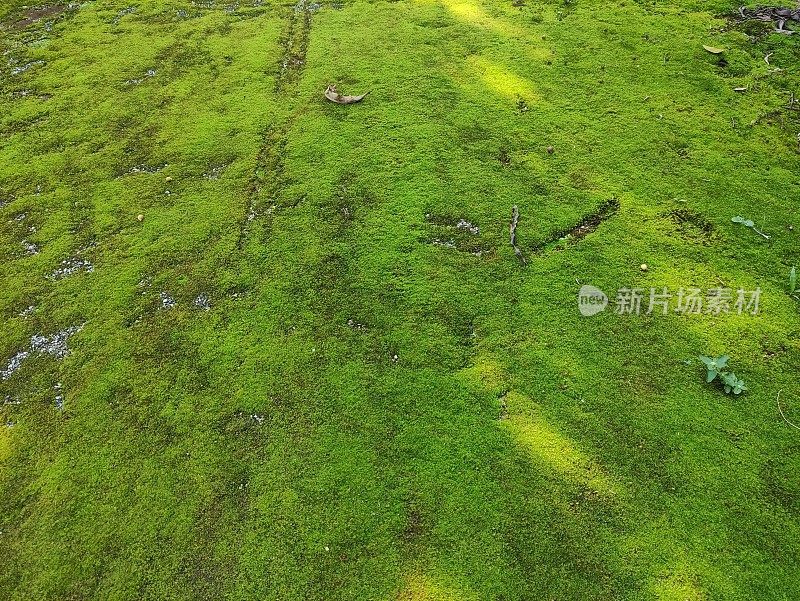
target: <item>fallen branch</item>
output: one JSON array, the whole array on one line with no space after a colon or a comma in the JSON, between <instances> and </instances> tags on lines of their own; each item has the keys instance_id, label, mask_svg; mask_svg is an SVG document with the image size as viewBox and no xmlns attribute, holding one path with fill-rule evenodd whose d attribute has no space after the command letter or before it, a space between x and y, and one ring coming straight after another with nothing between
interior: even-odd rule
<instances>
[{"instance_id":1,"label":"fallen branch","mask_svg":"<svg viewBox=\"0 0 800 601\"><path fill-rule=\"evenodd\" d=\"M526 260L523 255L516 242L516 231L519 219L519 211L517 205L514 205L512 211L512 218L510 226L510 242L515 254L524 266L526 264Z\"/></svg>"},{"instance_id":2,"label":"fallen branch","mask_svg":"<svg viewBox=\"0 0 800 601\"><path fill-rule=\"evenodd\" d=\"M781 26L788 20L800 22L800 8L793 9L780 7L768 6L763 6L750 9L743 6L739 8L739 15L745 20L758 20L766 22L775 21Z\"/></svg>"},{"instance_id":3,"label":"fallen branch","mask_svg":"<svg viewBox=\"0 0 800 601\"><path fill-rule=\"evenodd\" d=\"M794 30L785 28L787 21L800 22L800 8L793 9L789 8L762 6L751 9L741 6L738 11L741 22L756 20L773 24L773 33L788 35L796 33Z\"/></svg>"}]
</instances>

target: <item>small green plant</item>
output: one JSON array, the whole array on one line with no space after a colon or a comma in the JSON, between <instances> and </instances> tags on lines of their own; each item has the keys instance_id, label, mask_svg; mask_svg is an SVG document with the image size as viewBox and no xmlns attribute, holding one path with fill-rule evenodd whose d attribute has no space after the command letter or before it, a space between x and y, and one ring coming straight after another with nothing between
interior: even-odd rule
<instances>
[{"instance_id":1,"label":"small green plant","mask_svg":"<svg viewBox=\"0 0 800 601\"><path fill-rule=\"evenodd\" d=\"M726 394L733 392L733 394L738 395L747 390L747 388L743 380L739 379L733 372L721 372L719 375L724 387L724 390Z\"/></svg>"},{"instance_id":2,"label":"small green plant","mask_svg":"<svg viewBox=\"0 0 800 601\"><path fill-rule=\"evenodd\" d=\"M727 370L728 355L725 355L715 358L704 356L699 356L699 359L703 362L707 369L706 380L709 383L718 378L722 384L727 395L731 393L738 395L747 390L747 388L743 380L739 379L733 372Z\"/></svg>"},{"instance_id":3,"label":"small green plant","mask_svg":"<svg viewBox=\"0 0 800 601\"><path fill-rule=\"evenodd\" d=\"M764 238L768 240L770 239L770 236L764 233L756 228L753 221L742 217L738 215L732 218L732 222L741 224L751 229L755 232L760 235Z\"/></svg>"}]
</instances>

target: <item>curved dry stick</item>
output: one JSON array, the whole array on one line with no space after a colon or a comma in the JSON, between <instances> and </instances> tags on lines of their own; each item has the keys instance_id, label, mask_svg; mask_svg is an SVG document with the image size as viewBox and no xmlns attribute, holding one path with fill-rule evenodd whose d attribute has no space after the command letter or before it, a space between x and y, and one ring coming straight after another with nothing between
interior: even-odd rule
<instances>
[{"instance_id":1,"label":"curved dry stick","mask_svg":"<svg viewBox=\"0 0 800 601\"><path fill-rule=\"evenodd\" d=\"M519 211L517 205L514 205L512 211L512 218L510 226L510 242L515 253L523 265L526 265L526 261L521 251L516 243L516 231L519 219Z\"/></svg>"},{"instance_id":2,"label":"curved dry stick","mask_svg":"<svg viewBox=\"0 0 800 601\"><path fill-rule=\"evenodd\" d=\"M782 391L783 390L780 390L777 395L777 399L776 400L779 411L784 421L789 425L795 428L796 429L800 430L800 426L798 426L789 421L784 414L781 407L780 402L780 395Z\"/></svg>"}]
</instances>

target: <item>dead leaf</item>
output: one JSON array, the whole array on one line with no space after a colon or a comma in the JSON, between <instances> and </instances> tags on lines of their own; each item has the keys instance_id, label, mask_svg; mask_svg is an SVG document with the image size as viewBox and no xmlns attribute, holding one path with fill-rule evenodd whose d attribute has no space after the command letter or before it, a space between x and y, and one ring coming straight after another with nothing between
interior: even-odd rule
<instances>
[{"instance_id":1,"label":"dead leaf","mask_svg":"<svg viewBox=\"0 0 800 601\"><path fill-rule=\"evenodd\" d=\"M738 92L745 92L747 89L747 87L737 87L733 89L735 90L733 91Z\"/></svg>"},{"instance_id":2,"label":"dead leaf","mask_svg":"<svg viewBox=\"0 0 800 601\"><path fill-rule=\"evenodd\" d=\"M703 48L708 52L714 54L720 54L724 52L725 50L721 48L714 47L705 45L703 45Z\"/></svg>"},{"instance_id":3,"label":"dead leaf","mask_svg":"<svg viewBox=\"0 0 800 601\"><path fill-rule=\"evenodd\" d=\"M347 96L339 94L335 85L329 85L324 94L326 98L332 102L339 104L353 104L361 101L369 92L356 96Z\"/></svg>"}]
</instances>

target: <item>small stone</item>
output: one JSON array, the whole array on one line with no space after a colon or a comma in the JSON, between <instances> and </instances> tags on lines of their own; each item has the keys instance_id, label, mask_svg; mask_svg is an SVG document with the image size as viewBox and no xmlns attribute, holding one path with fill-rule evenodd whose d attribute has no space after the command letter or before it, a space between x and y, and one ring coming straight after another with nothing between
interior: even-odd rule
<instances>
[{"instance_id":1,"label":"small stone","mask_svg":"<svg viewBox=\"0 0 800 601\"><path fill-rule=\"evenodd\" d=\"M142 222L144 218L144 216L143 214L139 214L138 216L137 214L137 220L140 222Z\"/></svg>"},{"instance_id":2,"label":"small stone","mask_svg":"<svg viewBox=\"0 0 800 601\"><path fill-rule=\"evenodd\" d=\"M164 181L168 183L173 181L173 178L171 176L167 176Z\"/></svg>"},{"instance_id":3,"label":"small stone","mask_svg":"<svg viewBox=\"0 0 800 601\"><path fill-rule=\"evenodd\" d=\"M646 272L648 269L648 265L643 263L643 264L640 265L640 270L644 272Z\"/></svg>"},{"instance_id":4,"label":"small stone","mask_svg":"<svg viewBox=\"0 0 800 601\"><path fill-rule=\"evenodd\" d=\"M554 147L552 146L548 146L546 150L548 154L553 154L554 152Z\"/></svg>"}]
</instances>

